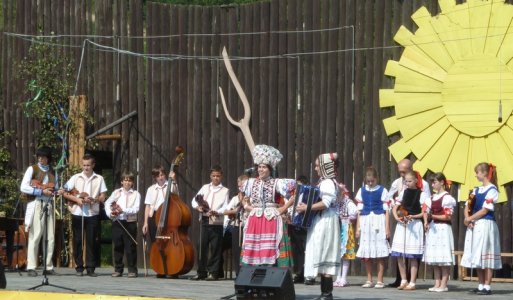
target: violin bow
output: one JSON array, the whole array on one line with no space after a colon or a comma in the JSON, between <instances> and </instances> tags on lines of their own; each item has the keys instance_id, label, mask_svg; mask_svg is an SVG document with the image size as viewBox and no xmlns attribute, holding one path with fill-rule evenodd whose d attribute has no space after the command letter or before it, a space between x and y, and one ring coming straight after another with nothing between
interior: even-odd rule
<instances>
[{"instance_id":1,"label":"violin bow","mask_svg":"<svg viewBox=\"0 0 513 300\"><path fill-rule=\"evenodd\" d=\"M238 122L233 119L228 111L222 87L219 85L219 90L221 98L224 111L227 118L230 123L235 126L240 128L242 132L250 151L254 150L255 144L249 127L249 123L251 116L251 109L246 95L237 77L234 72L230 59L227 52L226 47L223 47L222 55L225 66L232 82L238 94L243 105L244 111L244 117Z\"/></svg>"}]
</instances>

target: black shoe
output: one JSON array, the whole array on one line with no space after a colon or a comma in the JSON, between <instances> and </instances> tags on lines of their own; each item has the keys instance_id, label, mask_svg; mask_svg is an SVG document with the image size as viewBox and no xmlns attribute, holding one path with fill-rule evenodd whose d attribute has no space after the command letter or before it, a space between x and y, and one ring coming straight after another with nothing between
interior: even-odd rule
<instances>
[{"instance_id":1,"label":"black shoe","mask_svg":"<svg viewBox=\"0 0 513 300\"><path fill-rule=\"evenodd\" d=\"M87 274L87 276L92 277L96 277L99 275L93 271L88 271Z\"/></svg>"},{"instance_id":2,"label":"black shoe","mask_svg":"<svg viewBox=\"0 0 513 300\"><path fill-rule=\"evenodd\" d=\"M43 275L52 276L56 276L59 274L53 269L51 270L47 270L43 271Z\"/></svg>"},{"instance_id":3,"label":"black shoe","mask_svg":"<svg viewBox=\"0 0 513 300\"><path fill-rule=\"evenodd\" d=\"M164 277L167 277L165 278L172 279L179 279L179 276L177 275L168 275Z\"/></svg>"},{"instance_id":4,"label":"black shoe","mask_svg":"<svg viewBox=\"0 0 513 300\"><path fill-rule=\"evenodd\" d=\"M320 298L320 300L333 300L333 296L332 293L323 293Z\"/></svg>"},{"instance_id":5,"label":"black shoe","mask_svg":"<svg viewBox=\"0 0 513 300\"><path fill-rule=\"evenodd\" d=\"M478 295L492 295L492 291L491 290L483 289L481 290L480 290L475 294Z\"/></svg>"},{"instance_id":6,"label":"black shoe","mask_svg":"<svg viewBox=\"0 0 513 300\"><path fill-rule=\"evenodd\" d=\"M397 281L392 283L391 283L386 286L390 287L395 288L399 287L401 283Z\"/></svg>"},{"instance_id":7,"label":"black shoe","mask_svg":"<svg viewBox=\"0 0 513 300\"><path fill-rule=\"evenodd\" d=\"M305 278L302 276L296 275L293 280L294 283L303 283L305 282Z\"/></svg>"},{"instance_id":8,"label":"black shoe","mask_svg":"<svg viewBox=\"0 0 513 300\"><path fill-rule=\"evenodd\" d=\"M468 292L475 294L477 294L480 290L477 288L471 290Z\"/></svg>"},{"instance_id":9,"label":"black shoe","mask_svg":"<svg viewBox=\"0 0 513 300\"><path fill-rule=\"evenodd\" d=\"M30 277L34 277L38 276L38 274L35 270L31 269L29 270L27 270L27 275Z\"/></svg>"},{"instance_id":10,"label":"black shoe","mask_svg":"<svg viewBox=\"0 0 513 300\"><path fill-rule=\"evenodd\" d=\"M206 281L218 281L219 279L220 278L211 274L206 278Z\"/></svg>"},{"instance_id":11,"label":"black shoe","mask_svg":"<svg viewBox=\"0 0 513 300\"><path fill-rule=\"evenodd\" d=\"M315 285L315 279L305 279L304 282L305 285Z\"/></svg>"},{"instance_id":12,"label":"black shoe","mask_svg":"<svg viewBox=\"0 0 513 300\"><path fill-rule=\"evenodd\" d=\"M190 280L194 280L196 281L200 280L204 280L208 277L204 275L197 275L195 276L190 278Z\"/></svg>"},{"instance_id":13,"label":"black shoe","mask_svg":"<svg viewBox=\"0 0 513 300\"><path fill-rule=\"evenodd\" d=\"M77 271L75 275L81 277L83 276L83 271Z\"/></svg>"}]
</instances>

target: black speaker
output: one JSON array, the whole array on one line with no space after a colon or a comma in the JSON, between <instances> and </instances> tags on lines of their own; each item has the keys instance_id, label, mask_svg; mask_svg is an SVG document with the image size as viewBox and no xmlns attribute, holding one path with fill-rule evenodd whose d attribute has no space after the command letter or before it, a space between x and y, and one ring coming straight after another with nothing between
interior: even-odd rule
<instances>
[{"instance_id":1,"label":"black speaker","mask_svg":"<svg viewBox=\"0 0 513 300\"><path fill-rule=\"evenodd\" d=\"M242 266L235 281L235 290L237 299L270 299L291 300L295 299L295 290L291 274L287 268L269 267L262 267Z\"/></svg>"}]
</instances>

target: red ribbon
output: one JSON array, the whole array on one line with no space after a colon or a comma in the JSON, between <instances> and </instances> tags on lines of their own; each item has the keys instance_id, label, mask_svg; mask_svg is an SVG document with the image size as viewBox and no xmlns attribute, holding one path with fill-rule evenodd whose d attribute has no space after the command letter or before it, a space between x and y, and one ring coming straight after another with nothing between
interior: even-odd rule
<instances>
[{"instance_id":1,"label":"red ribbon","mask_svg":"<svg viewBox=\"0 0 513 300\"><path fill-rule=\"evenodd\" d=\"M491 181L493 176L493 172L495 171L496 167L496 166L491 163L489 163L489 170L487 176L488 180Z\"/></svg>"},{"instance_id":2,"label":"red ribbon","mask_svg":"<svg viewBox=\"0 0 513 300\"><path fill-rule=\"evenodd\" d=\"M423 181L422 177L419 172L415 171L415 172L417 179L416 187L419 189L423 189Z\"/></svg>"}]
</instances>

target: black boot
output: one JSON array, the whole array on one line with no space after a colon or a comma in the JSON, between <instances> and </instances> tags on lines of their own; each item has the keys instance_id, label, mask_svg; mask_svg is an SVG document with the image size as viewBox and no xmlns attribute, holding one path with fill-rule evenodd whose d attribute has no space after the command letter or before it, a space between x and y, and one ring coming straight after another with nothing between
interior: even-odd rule
<instances>
[{"instance_id":1,"label":"black boot","mask_svg":"<svg viewBox=\"0 0 513 300\"><path fill-rule=\"evenodd\" d=\"M321 295L315 298L314 300L322 300L323 298L324 293L325 295L326 289L326 281L324 277L322 276L321 275L320 281Z\"/></svg>"},{"instance_id":2,"label":"black boot","mask_svg":"<svg viewBox=\"0 0 513 300\"><path fill-rule=\"evenodd\" d=\"M324 286L324 291L323 291L321 296L321 300L332 300L333 298L332 292L333 290L333 281L331 277L323 278L325 283Z\"/></svg>"}]
</instances>

